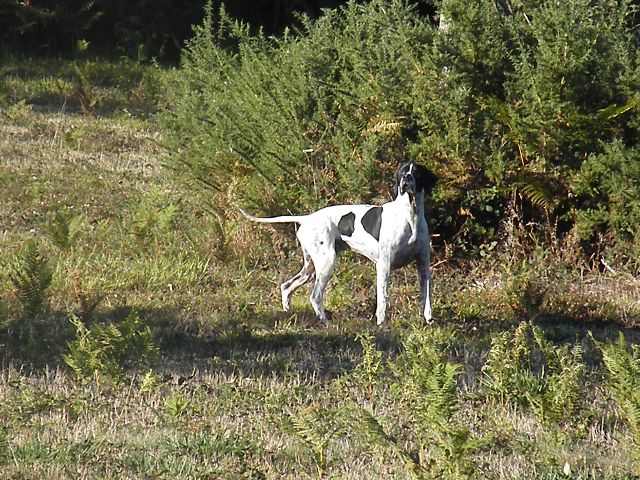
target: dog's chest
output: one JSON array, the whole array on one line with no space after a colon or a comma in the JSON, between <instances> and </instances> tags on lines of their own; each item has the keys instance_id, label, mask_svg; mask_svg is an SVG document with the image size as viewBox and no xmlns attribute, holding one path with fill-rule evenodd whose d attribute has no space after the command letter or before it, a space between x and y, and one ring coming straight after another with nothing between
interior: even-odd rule
<instances>
[{"instance_id":1,"label":"dog's chest","mask_svg":"<svg viewBox=\"0 0 640 480\"><path fill-rule=\"evenodd\" d=\"M389 257L392 268L400 268L405 266L415 260L421 250L421 245L427 232L420 229L414 241L410 241L411 235L411 229L410 224L406 223L398 227L395 231L395 235L387 238L381 238L381 243L379 246L381 251L386 250ZM389 246L383 244L386 240Z\"/></svg>"}]
</instances>

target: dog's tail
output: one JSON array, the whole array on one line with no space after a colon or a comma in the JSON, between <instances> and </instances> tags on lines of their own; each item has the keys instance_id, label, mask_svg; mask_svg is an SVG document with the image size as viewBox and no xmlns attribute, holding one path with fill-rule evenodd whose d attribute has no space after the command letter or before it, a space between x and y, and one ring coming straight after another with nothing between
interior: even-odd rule
<instances>
[{"instance_id":1,"label":"dog's tail","mask_svg":"<svg viewBox=\"0 0 640 480\"><path fill-rule=\"evenodd\" d=\"M301 223L306 216L307 215L297 216L288 216L266 217L256 217L239 208L240 212L249 220L254 222L263 223Z\"/></svg>"}]
</instances>

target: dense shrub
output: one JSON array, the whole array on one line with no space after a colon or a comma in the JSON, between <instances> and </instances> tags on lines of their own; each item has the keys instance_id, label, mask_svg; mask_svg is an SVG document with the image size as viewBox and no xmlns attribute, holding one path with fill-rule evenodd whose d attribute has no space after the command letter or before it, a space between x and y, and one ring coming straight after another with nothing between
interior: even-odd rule
<instances>
[{"instance_id":1,"label":"dense shrub","mask_svg":"<svg viewBox=\"0 0 640 480\"><path fill-rule=\"evenodd\" d=\"M169 133L170 164L184 177L224 193L216 205L223 212L232 198L268 212L308 209L336 201L364 201L389 196L388 183L394 168L408 158L427 163L441 178L431 221L443 240L469 251L495 242L505 216L517 210L521 224L544 225L565 234L577 225L584 241L601 232L613 242L633 238L615 222L588 222L594 204L607 204L612 200L605 190L586 187L600 181L590 176L599 161L614 162L606 168L638 174L617 164L624 156L610 153L627 149L638 135L638 45L636 7L629 1L598 3L582 0L563 2L508 2L447 0L439 3L440 27L430 18L417 14L413 5L400 0L377 0L361 6L352 2L313 21L307 20L300 31L275 38L250 34L248 27L231 21L222 9L213 21L212 11L184 52L182 66L171 88L170 108L163 121ZM619 204L619 211L632 206L631 190Z\"/></svg>"},{"instance_id":2,"label":"dense shrub","mask_svg":"<svg viewBox=\"0 0 640 480\"><path fill-rule=\"evenodd\" d=\"M640 169L640 150L636 147L626 147L620 139L604 146L603 153L590 155L582 164L575 183L572 187L573 192L581 199L581 208L577 211L576 226L582 238L593 241L595 232L606 232L609 238L604 239L607 246L621 246L620 250L629 245L628 256L636 259L640 257Z\"/></svg>"},{"instance_id":3,"label":"dense shrub","mask_svg":"<svg viewBox=\"0 0 640 480\"><path fill-rule=\"evenodd\" d=\"M331 11L315 23L307 22L303 33L280 38L252 37L246 27L230 21L222 9L218 22L221 26L212 34L212 16L200 27L185 53L179 78L173 87L172 108L164 120L171 133L172 164L186 175L219 190L235 189L239 198L267 209L310 208L324 204L328 200L364 200L380 193L380 179L387 180L388 172L405 152L405 122L411 119L411 105L407 96L414 61L428 36L428 26L412 15L409 8L396 8L386 11L383 4L377 2L365 8L351 3L345 10Z\"/></svg>"}]
</instances>

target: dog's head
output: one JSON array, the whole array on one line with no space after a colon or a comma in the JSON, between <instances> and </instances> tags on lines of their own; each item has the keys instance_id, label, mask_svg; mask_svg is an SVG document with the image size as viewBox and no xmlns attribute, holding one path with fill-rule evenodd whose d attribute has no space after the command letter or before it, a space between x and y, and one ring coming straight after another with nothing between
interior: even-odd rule
<instances>
[{"instance_id":1,"label":"dog's head","mask_svg":"<svg viewBox=\"0 0 640 480\"><path fill-rule=\"evenodd\" d=\"M409 193L411 197L422 191L426 194L430 193L434 188L437 182L437 178L434 173L424 166L417 163L410 162L404 164L397 170L395 178L396 182L396 196L401 195L405 193Z\"/></svg>"}]
</instances>

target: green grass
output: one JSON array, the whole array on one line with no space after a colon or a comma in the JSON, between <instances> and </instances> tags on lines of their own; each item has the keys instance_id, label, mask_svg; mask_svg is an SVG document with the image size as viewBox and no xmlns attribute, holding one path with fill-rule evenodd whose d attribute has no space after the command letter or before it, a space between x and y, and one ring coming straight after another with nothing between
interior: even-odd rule
<instances>
[{"instance_id":1,"label":"green grass","mask_svg":"<svg viewBox=\"0 0 640 480\"><path fill-rule=\"evenodd\" d=\"M301 265L292 230L248 224L234 212L232 191L212 194L212 201L230 205L224 216L216 217L162 166L162 136L152 116L162 102L162 85L173 73L127 62L33 60L8 57L0 69L0 318L0 351L4 359L0 376L0 477L5 478L318 478L411 478L415 476L451 478L554 478L584 478L629 478L638 472L630 430L607 389L601 355L587 331L600 341L615 337L624 328L628 342L636 344L640 307L638 282L622 273L601 272L569 260L571 249L539 249L527 259L514 259L497 251L481 262L454 260L436 249L434 259L436 324L424 327L419 315L415 272L406 269L393 275L389 327L375 328L375 277L372 265L351 255L341 259L326 302L335 315L328 329L317 325L307 300L308 286L294 297L290 314L281 311L278 283ZM505 395L497 399L485 390L480 378L493 338L532 318L555 347L582 348L585 377L572 415L554 422ZM80 383L60 359L75 337L70 318L79 318L89 326L123 321L134 310L150 328L160 353L150 366L129 369L116 385L98 379ZM455 429L444 431L440 417L419 423L406 396L409 372L406 341L424 334L428 345L457 376L446 419ZM53 277L36 324L47 333L47 350L6 357L23 338L5 335L21 321L19 294L9 275L30 241L52 264ZM100 101L83 112L73 63L84 71ZM465 429L477 445L461 458L447 458L444 453ZM439 392L428 376L414 379L427 399ZM438 438L440 443L420 446L425 438Z\"/></svg>"}]
</instances>

